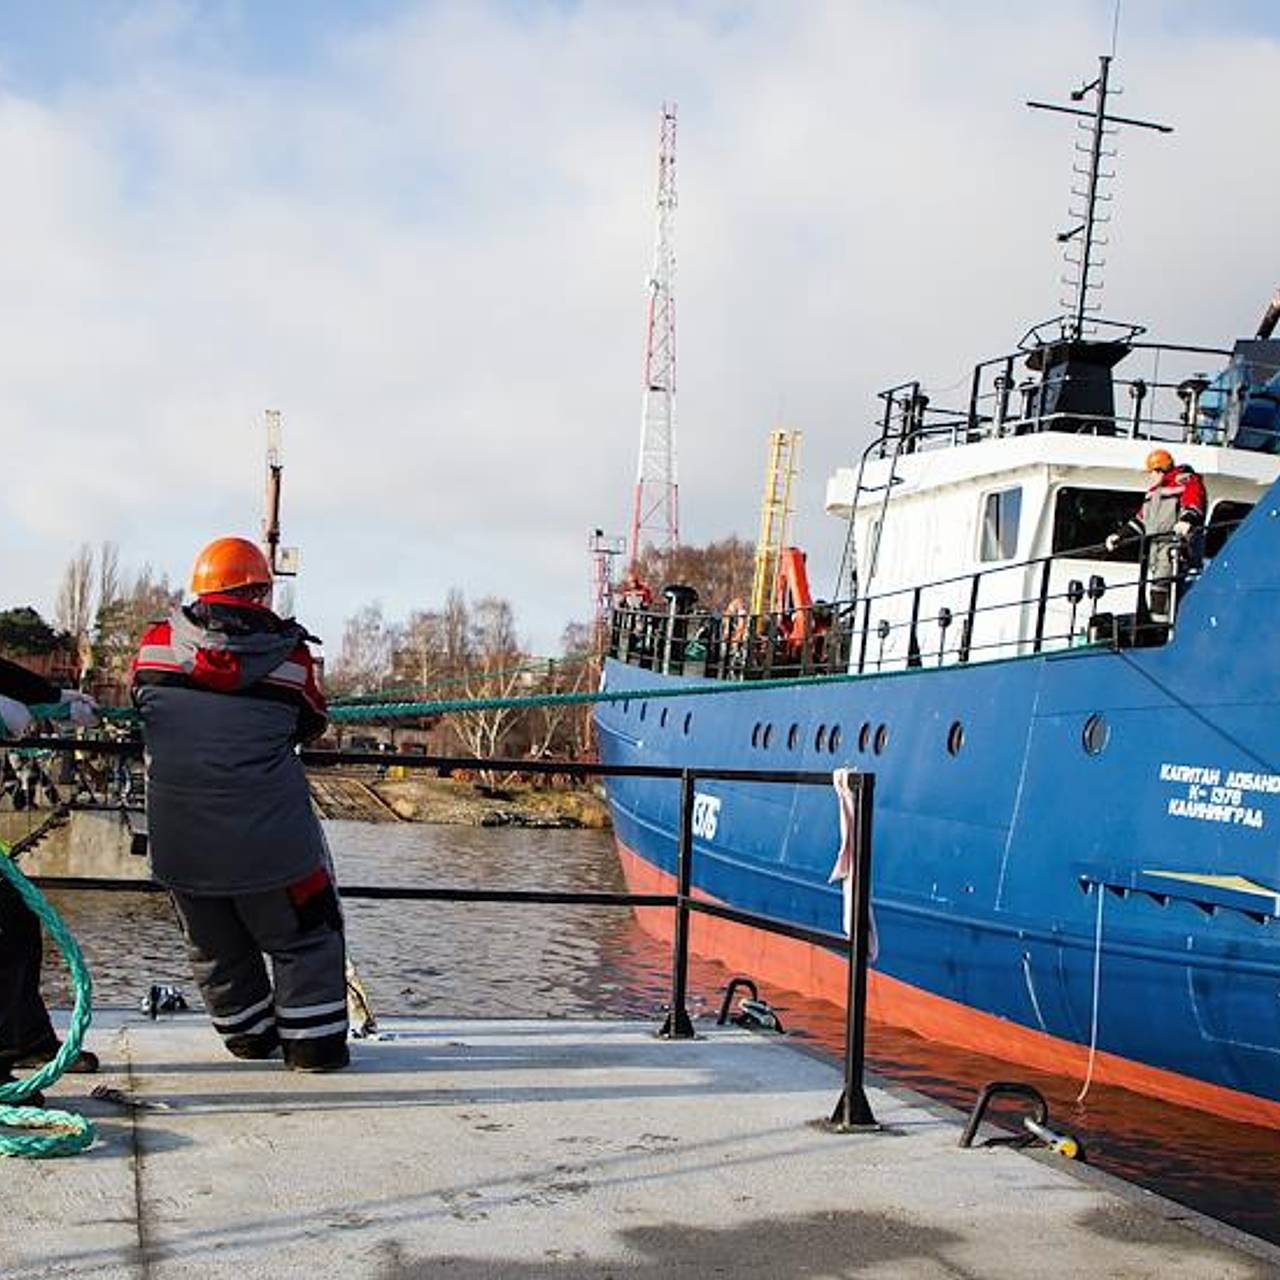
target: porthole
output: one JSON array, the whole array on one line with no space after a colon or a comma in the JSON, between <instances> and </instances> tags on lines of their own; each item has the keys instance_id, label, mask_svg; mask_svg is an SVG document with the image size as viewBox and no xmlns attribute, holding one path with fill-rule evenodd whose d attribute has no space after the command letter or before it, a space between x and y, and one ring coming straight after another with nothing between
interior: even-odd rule
<instances>
[{"instance_id":1,"label":"porthole","mask_svg":"<svg viewBox=\"0 0 1280 1280\"><path fill-rule=\"evenodd\" d=\"M1089 716L1085 722L1082 734L1083 749L1090 755L1096 755L1102 752L1108 744L1110 735L1110 728L1105 718L1101 715L1096 713Z\"/></svg>"},{"instance_id":2,"label":"porthole","mask_svg":"<svg viewBox=\"0 0 1280 1280\"><path fill-rule=\"evenodd\" d=\"M770 748L774 726L770 723L764 727L761 743L762 748L766 750Z\"/></svg>"},{"instance_id":3,"label":"porthole","mask_svg":"<svg viewBox=\"0 0 1280 1280\"><path fill-rule=\"evenodd\" d=\"M964 743L965 737L963 725L959 720L952 722L948 733L946 745L948 753L953 756L958 755Z\"/></svg>"},{"instance_id":4,"label":"porthole","mask_svg":"<svg viewBox=\"0 0 1280 1280\"><path fill-rule=\"evenodd\" d=\"M872 728L869 722L863 722L860 728L858 736L858 750L861 752L866 752L870 744Z\"/></svg>"},{"instance_id":5,"label":"porthole","mask_svg":"<svg viewBox=\"0 0 1280 1280\"><path fill-rule=\"evenodd\" d=\"M683 732L685 736L690 734L692 722L692 712L687 712L684 717L683 722Z\"/></svg>"},{"instance_id":6,"label":"porthole","mask_svg":"<svg viewBox=\"0 0 1280 1280\"><path fill-rule=\"evenodd\" d=\"M639 709L639 718L642 722L646 719L647 707L647 702L641 702Z\"/></svg>"},{"instance_id":7,"label":"porthole","mask_svg":"<svg viewBox=\"0 0 1280 1280\"><path fill-rule=\"evenodd\" d=\"M839 725L833 725L830 731L828 742L828 749L831 754L835 754L840 745L842 734L841 729Z\"/></svg>"},{"instance_id":8,"label":"porthole","mask_svg":"<svg viewBox=\"0 0 1280 1280\"><path fill-rule=\"evenodd\" d=\"M624 715L629 714L630 707L630 703L629 699L624 699L621 704L621 708Z\"/></svg>"},{"instance_id":9,"label":"porthole","mask_svg":"<svg viewBox=\"0 0 1280 1280\"><path fill-rule=\"evenodd\" d=\"M664 706L661 710L660 714L659 723L660 727L666 728L668 717L668 708Z\"/></svg>"},{"instance_id":10,"label":"porthole","mask_svg":"<svg viewBox=\"0 0 1280 1280\"><path fill-rule=\"evenodd\" d=\"M756 748L759 744L762 726L758 721L753 727L751 738L751 747Z\"/></svg>"},{"instance_id":11,"label":"porthole","mask_svg":"<svg viewBox=\"0 0 1280 1280\"><path fill-rule=\"evenodd\" d=\"M815 751L822 752L825 747L827 732L827 726L821 725L816 729L814 745Z\"/></svg>"},{"instance_id":12,"label":"porthole","mask_svg":"<svg viewBox=\"0 0 1280 1280\"><path fill-rule=\"evenodd\" d=\"M874 735L873 748L874 754L880 755L884 750L888 740L888 729L886 724L882 723L877 728Z\"/></svg>"},{"instance_id":13,"label":"porthole","mask_svg":"<svg viewBox=\"0 0 1280 1280\"><path fill-rule=\"evenodd\" d=\"M796 723L792 723L788 731L787 740L787 748L790 750L795 750L799 739L799 725Z\"/></svg>"}]
</instances>

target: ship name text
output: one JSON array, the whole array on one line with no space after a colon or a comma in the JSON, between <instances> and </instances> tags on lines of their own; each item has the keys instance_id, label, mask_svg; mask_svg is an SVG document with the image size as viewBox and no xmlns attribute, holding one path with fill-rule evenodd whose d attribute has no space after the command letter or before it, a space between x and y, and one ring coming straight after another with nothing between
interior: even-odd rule
<instances>
[{"instance_id":1,"label":"ship name text","mask_svg":"<svg viewBox=\"0 0 1280 1280\"><path fill-rule=\"evenodd\" d=\"M1224 770L1218 767L1164 762L1159 767L1160 781L1186 786L1185 794L1171 797L1167 802L1167 813L1174 816L1259 829L1266 823L1263 810L1246 802L1246 796L1280 794L1280 774L1242 770Z\"/></svg>"}]
</instances>

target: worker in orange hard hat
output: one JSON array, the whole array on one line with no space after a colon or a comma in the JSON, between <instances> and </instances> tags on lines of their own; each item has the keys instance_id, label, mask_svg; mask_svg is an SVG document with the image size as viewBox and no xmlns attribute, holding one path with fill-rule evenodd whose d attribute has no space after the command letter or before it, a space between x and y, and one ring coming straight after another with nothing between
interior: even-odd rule
<instances>
[{"instance_id":1,"label":"worker in orange hard hat","mask_svg":"<svg viewBox=\"0 0 1280 1280\"><path fill-rule=\"evenodd\" d=\"M228 592L259 594L261 589L271 588L272 576L267 557L258 545L243 537L221 537L207 545L198 556L192 573L191 590L194 595L203 596Z\"/></svg>"},{"instance_id":2,"label":"worker in orange hard hat","mask_svg":"<svg viewBox=\"0 0 1280 1280\"><path fill-rule=\"evenodd\" d=\"M210 543L197 558L190 583L195 599L146 631L134 664L132 697L142 717L147 756L149 844L155 877L170 889L205 1003L228 1050L239 1058L260 1059L282 1052L286 1067L303 1070L332 1070L348 1065L344 929L331 863L296 746L324 732L327 707L308 642L315 640L293 619L281 619L268 607L273 579L268 560L256 543L229 536ZM273 978L268 976L264 954L272 961Z\"/></svg>"},{"instance_id":3,"label":"worker in orange hard hat","mask_svg":"<svg viewBox=\"0 0 1280 1280\"><path fill-rule=\"evenodd\" d=\"M1145 466L1148 476L1148 487L1137 512L1118 530L1107 536L1105 543L1107 552L1115 552L1126 537L1147 538L1148 591L1146 605L1153 621L1164 623L1171 622L1172 591L1175 585L1185 586L1189 573L1199 572L1203 559L1203 535L1207 506L1206 486L1198 473L1188 465L1177 465L1167 447L1154 447L1146 456Z\"/></svg>"}]
</instances>

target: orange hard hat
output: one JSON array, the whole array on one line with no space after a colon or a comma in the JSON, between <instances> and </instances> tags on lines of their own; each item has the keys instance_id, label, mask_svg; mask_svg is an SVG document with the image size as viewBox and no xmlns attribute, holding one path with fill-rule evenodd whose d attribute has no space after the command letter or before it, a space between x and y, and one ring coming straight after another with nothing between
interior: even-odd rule
<instances>
[{"instance_id":1,"label":"orange hard hat","mask_svg":"<svg viewBox=\"0 0 1280 1280\"><path fill-rule=\"evenodd\" d=\"M192 572L191 589L196 596L228 591L250 586L269 586L273 580L266 556L257 544L245 538L230 536L217 539L210 543L200 552Z\"/></svg>"},{"instance_id":2,"label":"orange hard hat","mask_svg":"<svg viewBox=\"0 0 1280 1280\"><path fill-rule=\"evenodd\" d=\"M1174 461L1169 451L1163 448L1155 448L1147 456L1145 464L1145 471L1167 471L1173 469Z\"/></svg>"}]
</instances>

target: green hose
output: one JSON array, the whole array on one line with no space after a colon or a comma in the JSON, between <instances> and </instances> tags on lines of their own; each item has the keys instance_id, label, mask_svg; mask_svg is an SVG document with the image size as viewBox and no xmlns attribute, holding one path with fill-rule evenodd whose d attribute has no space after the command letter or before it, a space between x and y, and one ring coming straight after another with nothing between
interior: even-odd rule
<instances>
[{"instance_id":1,"label":"green hose","mask_svg":"<svg viewBox=\"0 0 1280 1280\"><path fill-rule=\"evenodd\" d=\"M0 842L0 877L7 879L28 906L44 924L68 963L75 989L75 1003L68 1032L56 1056L36 1072L21 1080L0 1085L0 1128L53 1131L46 1134L14 1134L0 1132L0 1154L40 1158L77 1153L91 1146L97 1133L91 1119L61 1110L19 1105L36 1092L56 1081L78 1057L91 1017L92 980L78 945L50 904L13 863L7 846Z\"/></svg>"}]
</instances>

